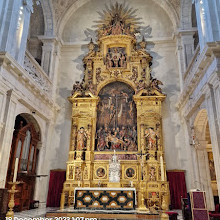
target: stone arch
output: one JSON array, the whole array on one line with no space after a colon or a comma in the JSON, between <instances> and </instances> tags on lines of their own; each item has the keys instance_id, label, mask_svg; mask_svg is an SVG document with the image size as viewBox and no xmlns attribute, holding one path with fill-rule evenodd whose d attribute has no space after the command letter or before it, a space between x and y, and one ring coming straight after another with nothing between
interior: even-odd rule
<instances>
[{"instance_id":1,"label":"stone arch","mask_svg":"<svg viewBox=\"0 0 220 220\"><path fill-rule=\"evenodd\" d=\"M179 24L179 17L176 11L173 6L170 2L169 0L165 0L165 1L160 2L159 6L161 6L166 12L170 18L173 24L175 31L178 28ZM156 3L159 3L155 0L153 1Z\"/></svg>"},{"instance_id":2,"label":"stone arch","mask_svg":"<svg viewBox=\"0 0 220 220\"><path fill-rule=\"evenodd\" d=\"M33 115L26 113L20 113L19 115L22 117L28 122L33 124L36 131L37 132L39 133L39 138L41 141L42 135L42 134L39 123L37 121L34 117Z\"/></svg>"},{"instance_id":3,"label":"stone arch","mask_svg":"<svg viewBox=\"0 0 220 220\"><path fill-rule=\"evenodd\" d=\"M44 17L45 27L44 35L47 36L54 36L55 32L56 34L55 27L55 22L53 9L51 0L42 0L41 3L43 10Z\"/></svg>"},{"instance_id":4,"label":"stone arch","mask_svg":"<svg viewBox=\"0 0 220 220\"><path fill-rule=\"evenodd\" d=\"M116 79L113 78L109 79L105 81L100 84L98 89L97 91L98 93L106 86L112 83L117 82L121 82L128 85L129 86L135 91L135 87L134 83L128 80L122 78L120 79Z\"/></svg>"},{"instance_id":5,"label":"stone arch","mask_svg":"<svg viewBox=\"0 0 220 220\"><path fill-rule=\"evenodd\" d=\"M207 109L203 109L198 112L196 117L194 121L194 127L196 135L199 140L205 141L206 133L206 129L208 121Z\"/></svg>"},{"instance_id":6,"label":"stone arch","mask_svg":"<svg viewBox=\"0 0 220 220\"><path fill-rule=\"evenodd\" d=\"M14 178L12 174L14 173L15 161L18 161L17 179L16 180L25 183L20 186L20 190L26 190L26 196L18 195L18 206L21 211L27 209L29 209L29 205L33 199L33 197L35 190L35 183L36 179L35 175L37 174L37 168L39 165L38 160L39 162L39 154L41 150L41 130L39 125L37 121L31 114L25 113L21 113L16 116L15 120L14 129L10 151L10 155L8 164L7 175L7 182L11 181L13 177ZM6 189L10 186L6 185Z\"/></svg>"},{"instance_id":7,"label":"stone arch","mask_svg":"<svg viewBox=\"0 0 220 220\"><path fill-rule=\"evenodd\" d=\"M180 25L181 29L186 30L192 28L192 0L182 0L181 2L181 6L180 21Z\"/></svg>"},{"instance_id":8,"label":"stone arch","mask_svg":"<svg viewBox=\"0 0 220 220\"><path fill-rule=\"evenodd\" d=\"M61 37L64 27L66 23L74 12L76 12L78 8L79 8L91 0L76 0L66 12L63 16L58 22L57 27L57 36L60 37ZM157 0L151 0L153 1L166 12L172 22L174 29L178 29L177 28L179 25L179 18L177 13L172 5L169 1L170 0L165 0L159 3L158 2Z\"/></svg>"},{"instance_id":9,"label":"stone arch","mask_svg":"<svg viewBox=\"0 0 220 220\"><path fill-rule=\"evenodd\" d=\"M209 210L214 210L214 204L213 193L212 189L210 172L209 167L209 163L207 149L207 143L208 145L207 136L208 115L206 109L201 109L197 114L197 115L194 121L195 144L194 146L195 148L196 160L198 161L194 161L194 166L197 166L199 188L202 190L206 191L206 196L207 206Z\"/></svg>"}]
</instances>

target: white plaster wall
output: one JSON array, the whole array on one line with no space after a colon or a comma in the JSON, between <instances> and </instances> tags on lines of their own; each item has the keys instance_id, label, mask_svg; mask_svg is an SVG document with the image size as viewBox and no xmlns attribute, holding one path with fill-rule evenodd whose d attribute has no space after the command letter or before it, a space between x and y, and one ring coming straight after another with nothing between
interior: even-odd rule
<instances>
[{"instance_id":1,"label":"white plaster wall","mask_svg":"<svg viewBox=\"0 0 220 220\"><path fill-rule=\"evenodd\" d=\"M181 151L184 146L184 134L180 124L180 120L178 111L176 107L177 102L180 89L179 77L178 73L177 64L177 58L175 54L176 47L175 42L169 43L164 42L163 44L155 44L154 48L151 49L150 53L153 57L152 74L162 81L164 85L162 86L163 90L167 97L162 107L163 109L162 115L163 119L163 141L165 149L165 157L167 166L167 170L172 169L182 169L182 161L184 157L184 152Z\"/></svg>"},{"instance_id":2,"label":"white plaster wall","mask_svg":"<svg viewBox=\"0 0 220 220\"><path fill-rule=\"evenodd\" d=\"M76 11L70 18L66 24L63 30L62 39L66 42L77 42L94 36L89 36L88 28L94 30L94 25L96 25L95 21L99 20L99 15L96 11L102 11L102 9L105 9L105 4L109 6L110 0L92 0L85 4ZM142 26L146 27L149 25L152 29L152 34L149 28L148 30L149 36L155 38L164 37L168 37L172 35L173 31L173 26L169 17L167 13L157 4L153 1L149 0L126 0L126 4L133 8L138 10L136 13L137 17L142 18L141 22L143 22ZM119 0L118 3L123 3L125 0ZM113 4L116 1L112 1Z\"/></svg>"},{"instance_id":3,"label":"white plaster wall","mask_svg":"<svg viewBox=\"0 0 220 220\"><path fill-rule=\"evenodd\" d=\"M163 105L164 110L163 115L164 141L167 166L167 169L181 169L181 148L184 144L183 139L184 135L180 127L180 122L179 115L175 106L177 102L179 93L179 81L176 52L176 42L172 40L173 28L171 21L165 11L158 5L152 1L148 0L138 0L134 1L126 1L131 6L138 9L137 16L143 18L143 26L147 27L149 25L145 34L148 38L148 44L147 49L153 57L152 74L164 83L163 90L167 95L167 99ZM81 80L83 76L83 70L82 61L83 57L87 52L86 40L90 40L85 30L91 29L95 23L93 21L97 20L99 16L97 12L104 8L104 4L110 1L93 0L77 10L70 18L64 28L62 40L65 42L61 49L61 58L58 73L57 103L59 103L61 110L58 115L55 127L55 132L53 136L53 153L55 157L51 165L51 169L62 168L65 170L69 147L71 124L71 105L66 98L71 95L72 85L77 80Z\"/></svg>"}]
</instances>

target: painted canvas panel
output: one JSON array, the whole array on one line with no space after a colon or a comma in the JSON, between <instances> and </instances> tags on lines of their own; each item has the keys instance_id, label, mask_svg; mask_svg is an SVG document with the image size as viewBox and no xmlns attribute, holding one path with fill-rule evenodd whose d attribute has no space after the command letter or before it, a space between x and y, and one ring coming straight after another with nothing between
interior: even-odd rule
<instances>
[{"instance_id":1,"label":"painted canvas panel","mask_svg":"<svg viewBox=\"0 0 220 220\"><path fill-rule=\"evenodd\" d=\"M100 100L98 105L97 120L96 145L96 151L112 151L114 150L119 151L137 151L137 145L136 114L136 107L133 98L134 92L132 88L128 85L124 83L120 82L115 82L109 84L102 89L99 94Z\"/></svg>"}]
</instances>

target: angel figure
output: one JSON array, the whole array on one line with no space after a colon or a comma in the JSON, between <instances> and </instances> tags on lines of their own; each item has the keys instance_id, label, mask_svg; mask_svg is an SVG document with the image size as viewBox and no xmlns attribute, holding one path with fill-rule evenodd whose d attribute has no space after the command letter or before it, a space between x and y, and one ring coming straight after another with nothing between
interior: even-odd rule
<instances>
[{"instance_id":1,"label":"angel figure","mask_svg":"<svg viewBox=\"0 0 220 220\"><path fill-rule=\"evenodd\" d=\"M152 78L151 84L150 84L152 89L154 89L160 92L162 92L162 90L159 86L159 85L163 85L163 84L159 79L158 81L155 77L153 80Z\"/></svg>"},{"instance_id":2,"label":"angel figure","mask_svg":"<svg viewBox=\"0 0 220 220\"><path fill-rule=\"evenodd\" d=\"M136 95L138 93L143 89L145 89L145 84L143 80L139 80L136 90Z\"/></svg>"}]
</instances>

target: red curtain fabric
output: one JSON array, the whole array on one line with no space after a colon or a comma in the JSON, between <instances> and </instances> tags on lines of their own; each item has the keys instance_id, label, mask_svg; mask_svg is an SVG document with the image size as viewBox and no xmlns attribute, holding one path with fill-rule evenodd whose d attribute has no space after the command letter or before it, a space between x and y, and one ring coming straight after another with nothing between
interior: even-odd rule
<instances>
[{"instance_id":1,"label":"red curtain fabric","mask_svg":"<svg viewBox=\"0 0 220 220\"><path fill-rule=\"evenodd\" d=\"M63 185L65 181L66 175L66 171L62 170L51 170L50 173L49 187L48 192L47 203L47 207L59 207L60 205L60 200L63 187Z\"/></svg>"},{"instance_id":2,"label":"red curtain fabric","mask_svg":"<svg viewBox=\"0 0 220 220\"><path fill-rule=\"evenodd\" d=\"M186 188L185 175L184 171L167 171L167 178L169 182L170 193L171 199L171 209L181 209L181 197L183 198L187 198L187 192Z\"/></svg>"}]
</instances>

